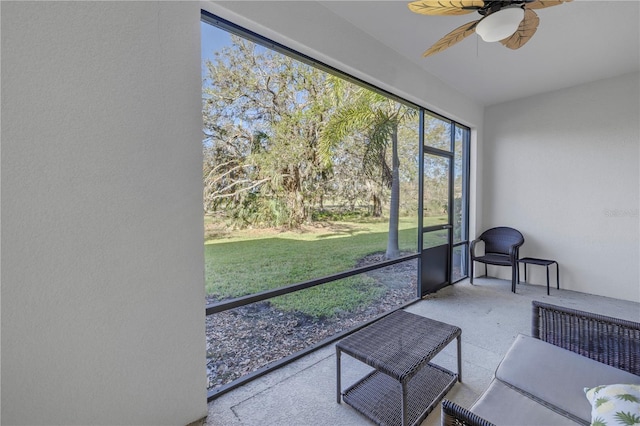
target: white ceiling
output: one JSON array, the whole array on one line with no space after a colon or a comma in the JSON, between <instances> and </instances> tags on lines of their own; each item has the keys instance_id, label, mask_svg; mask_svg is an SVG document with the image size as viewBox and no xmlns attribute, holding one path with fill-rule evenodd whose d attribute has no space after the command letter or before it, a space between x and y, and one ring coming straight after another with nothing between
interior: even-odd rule
<instances>
[{"instance_id":1,"label":"white ceiling","mask_svg":"<svg viewBox=\"0 0 640 426\"><path fill-rule=\"evenodd\" d=\"M480 17L476 12L461 16L429 16L413 14L407 7L408 1L395 0L383 1L334 1L318 2L329 10L479 103L489 105L640 70L640 0L612 1L577 0L557 6L536 10L541 20L537 32L527 44L518 50L510 50L498 43L485 43L475 34L445 51L426 58L421 57L424 51L443 36L455 28Z\"/></svg>"}]
</instances>

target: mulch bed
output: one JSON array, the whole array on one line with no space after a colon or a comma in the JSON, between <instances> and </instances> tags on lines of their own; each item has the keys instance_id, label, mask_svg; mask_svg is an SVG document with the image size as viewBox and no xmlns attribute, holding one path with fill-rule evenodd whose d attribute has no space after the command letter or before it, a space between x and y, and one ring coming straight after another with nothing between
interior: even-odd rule
<instances>
[{"instance_id":1,"label":"mulch bed","mask_svg":"<svg viewBox=\"0 0 640 426\"><path fill-rule=\"evenodd\" d=\"M370 272L366 274L389 288L385 295L373 303L353 312L345 312L330 318L318 319L296 312L284 312L273 308L267 300L209 316L206 320L208 390L215 389L240 377L343 331L347 330L416 298L417 266L416 261L408 261ZM357 266L380 262L383 258L383 254L372 254L361 260ZM207 297L207 303L214 303L214 299Z\"/></svg>"}]
</instances>

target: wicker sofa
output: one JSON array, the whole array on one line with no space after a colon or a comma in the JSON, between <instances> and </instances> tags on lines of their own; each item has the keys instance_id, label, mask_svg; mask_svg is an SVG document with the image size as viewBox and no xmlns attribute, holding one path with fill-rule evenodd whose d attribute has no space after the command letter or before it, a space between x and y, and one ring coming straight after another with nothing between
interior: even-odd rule
<instances>
[{"instance_id":1,"label":"wicker sofa","mask_svg":"<svg viewBox=\"0 0 640 426\"><path fill-rule=\"evenodd\" d=\"M442 425L541 425L590 424L592 407L585 395L584 388L615 384L640 384L640 323L633 322L533 301L532 336L519 335L501 362L490 385L469 410L447 400L442 401Z\"/></svg>"}]
</instances>

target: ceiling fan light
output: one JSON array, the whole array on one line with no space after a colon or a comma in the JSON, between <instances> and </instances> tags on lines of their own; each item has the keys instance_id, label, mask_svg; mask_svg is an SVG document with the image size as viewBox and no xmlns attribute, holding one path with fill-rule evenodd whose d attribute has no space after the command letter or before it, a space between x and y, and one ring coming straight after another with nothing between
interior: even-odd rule
<instances>
[{"instance_id":1,"label":"ceiling fan light","mask_svg":"<svg viewBox=\"0 0 640 426\"><path fill-rule=\"evenodd\" d=\"M494 42L502 40L512 35L518 28L524 17L524 9L520 7L511 7L502 9L487 16L478 23L475 30L478 35L486 42Z\"/></svg>"}]
</instances>

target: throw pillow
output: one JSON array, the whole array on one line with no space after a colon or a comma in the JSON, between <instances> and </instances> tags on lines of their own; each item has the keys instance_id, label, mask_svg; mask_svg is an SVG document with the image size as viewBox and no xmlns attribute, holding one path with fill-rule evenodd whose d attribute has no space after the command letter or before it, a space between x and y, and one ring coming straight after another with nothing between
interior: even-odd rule
<instances>
[{"instance_id":1,"label":"throw pillow","mask_svg":"<svg viewBox=\"0 0 640 426\"><path fill-rule=\"evenodd\" d=\"M640 425L640 385L626 384L613 384L584 389L587 398L591 404L592 408L591 415L592 415L591 424L593 426L632 425Z\"/></svg>"}]
</instances>

